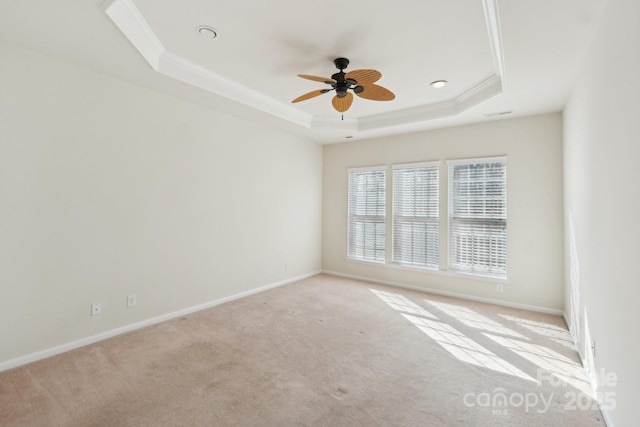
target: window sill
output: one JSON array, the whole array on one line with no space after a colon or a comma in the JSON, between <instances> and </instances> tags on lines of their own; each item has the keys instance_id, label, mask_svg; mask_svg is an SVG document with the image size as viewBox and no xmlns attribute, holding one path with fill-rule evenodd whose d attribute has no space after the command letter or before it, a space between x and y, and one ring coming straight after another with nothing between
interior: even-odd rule
<instances>
[{"instance_id":1,"label":"window sill","mask_svg":"<svg viewBox=\"0 0 640 427\"><path fill-rule=\"evenodd\" d=\"M384 261L380 261L368 260L353 258L345 258L346 263L356 263L368 265L375 265L382 266L388 264Z\"/></svg>"},{"instance_id":2,"label":"window sill","mask_svg":"<svg viewBox=\"0 0 640 427\"><path fill-rule=\"evenodd\" d=\"M345 258L345 263L353 263L399 270L411 271L447 277L460 278L477 281L488 282L495 284L510 285L511 283L509 278L503 278L491 276L467 273L456 271L436 269L424 267L377 261L371 261L359 259Z\"/></svg>"}]
</instances>

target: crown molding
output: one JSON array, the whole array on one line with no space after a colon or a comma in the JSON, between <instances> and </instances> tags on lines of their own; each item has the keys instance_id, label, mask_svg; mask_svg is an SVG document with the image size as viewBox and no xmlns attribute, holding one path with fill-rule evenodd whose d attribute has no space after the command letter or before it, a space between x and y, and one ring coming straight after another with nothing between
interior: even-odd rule
<instances>
[{"instance_id":1,"label":"crown molding","mask_svg":"<svg viewBox=\"0 0 640 427\"><path fill-rule=\"evenodd\" d=\"M497 0L482 0L494 68L494 74L453 99L433 104L428 104L392 112L345 120L311 115L260 93L226 77L213 72L166 49L135 5L132 0L107 0L103 6L104 11L125 36L135 47L155 71L165 75L243 104L311 130L351 132L356 133L398 127L426 122L436 119L454 116L495 96L502 93L505 71Z\"/></svg>"},{"instance_id":2,"label":"crown molding","mask_svg":"<svg viewBox=\"0 0 640 427\"><path fill-rule=\"evenodd\" d=\"M165 51L164 47L133 2L129 0L107 0L103 5L103 9L115 24L147 61L155 71L159 71L159 65L160 59Z\"/></svg>"},{"instance_id":3,"label":"crown molding","mask_svg":"<svg viewBox=\"0 0 640 427\"><path fill-rule=\"evenodd\" d=\"M193 62L187 60L171 52L166 51L160 58L158 72L217 94L289 121L296 124L307 128L311 127L312 116L288 105L275 100L228 78L215 73Z\"/></svg>"},{"instance_id":4,"label":"crown molding","mask_svg":"<svg viewBox=\"0 0 640 427\"><path fill-rule=\"evenodd\" d=\"M495 72L497 76L499 76L504 81L505 70L503 49L498 7L498 0L483 0L483 6L485 13L485 17L492 54Z\"/></svg>"}]
</instances>

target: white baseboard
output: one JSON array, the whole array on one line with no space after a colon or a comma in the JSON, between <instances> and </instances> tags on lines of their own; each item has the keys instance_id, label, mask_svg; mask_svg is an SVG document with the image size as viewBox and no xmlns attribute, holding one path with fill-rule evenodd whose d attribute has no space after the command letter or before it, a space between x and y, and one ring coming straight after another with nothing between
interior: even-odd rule
<instances>
[{"instance_id":1,"label":"white baseboard","mask_svg":"<svg viewBox=\"0 0 640 427\"><path fill-rule=\"evenodd\" d=\"M562 315L562 316L565 322L565 324L569 330L572 335L571 327L566 314L563 310ZM572 337L573 339L573 334ZM575 341L574 344L575 346Z\"/></svg>"},{"instance_id":2,"label":"white baseboard","mask_svg":"<svg viewBox=\"0 0 640 427\"><path fill-rule=\"evenodd\" d=\"M615 425L611 420L609 416L607 411L600 409L600 414L601 414L606 427L614 427ZM577 352L581 367L582 367L585 373L585 376L589 376L587 371L585 365L584 359L581 352L578 349ZM597 398L597 384L591 383L591 387L596 395ZM601 400L597 400L599 405L602 403ZM578 348L577 344L574 344L577 350Z\"/></svg>"},{"instance_id":3,"label":"white baseboard","mask_svg":"<svg viewBox=\"0 0 640 427\"><path fill-rule=\"evenodd\" d=\"M602 416L605 423L606 427L615 427L614 423L611 420L608 414L608 412L601 410L600 411L600 412Z\"/></svg>"},{"instance_id":4,"label":"white baseboard","mask_svg":"<svg viewBox=\"0 0 640 427\"><path fill-rule=\"evenodd\" d=\"M435 289L415 286L397 282L373 279L367 277L345 274L327 270L323 270L322 273L335 276L374 283L402 288L451 297L503 306L507 307L560 316L564 315L563 311L555 309L523 304L488 298L472 296L466 294L462 294Z\"/></svg>"},{"instance_id":5,"label":"white baseboard","mask_svg":"<svg viewBox=\"0 0 640 427\"><path fill-rule=\"evenodd\" d=\"M173 312L138 322L90 336L74 341L5 361L0 363L0 372L40 360L85 346L129 332L176 318L219 305L231 301L269 290L280 286L302 280L316 275L322 273L319 271L315 271L250 290L212 301Z\"/></svg>"}]
</instances>

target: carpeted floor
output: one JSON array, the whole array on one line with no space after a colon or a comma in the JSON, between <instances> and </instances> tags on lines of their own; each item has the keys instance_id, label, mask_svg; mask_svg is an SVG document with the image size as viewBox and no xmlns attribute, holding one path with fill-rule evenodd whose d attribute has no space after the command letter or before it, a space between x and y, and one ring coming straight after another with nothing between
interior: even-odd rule
<instances>
[{"instance_id":1,"label":"carpeted floor","mask_svg":"<svg viewBox=\"0 0 640 427\"><path fill-rule=\"evenodd\" d=\"M581 390L589 390L562 318L323 275L318 276L114 338L0 374L0 426L436 426L604 426L599 410Z\"/></svg>"}]
</instances>

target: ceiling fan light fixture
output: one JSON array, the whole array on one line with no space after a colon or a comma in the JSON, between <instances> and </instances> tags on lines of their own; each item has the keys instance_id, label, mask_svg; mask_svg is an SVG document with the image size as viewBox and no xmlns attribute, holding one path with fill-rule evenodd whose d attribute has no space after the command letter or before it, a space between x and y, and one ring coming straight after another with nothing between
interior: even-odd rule
<instances>
[{"instance_id":1,"label":"ceiling fan light fixture","mask_svg":"<svg viewBox=\"0 0 640 427\"><path fill-rule=\"evenodd\" d=\"M218 35L217 31L213 28L209 26L198 26L196 29L197 33L203 37L204 37L211 40L216 39Z\"/></svg>"},{"instance_id":2,"label":"ceiling fan light fixture","mask_svg":"<svg viewBox=\"0 0 640 427\"><path fill-rule=\"evenodd\" d=\"M441 88L447 85L449 83L445 80L438 80L431 82L430 85L435 88Z\"/></svg>"}]
</instances>

